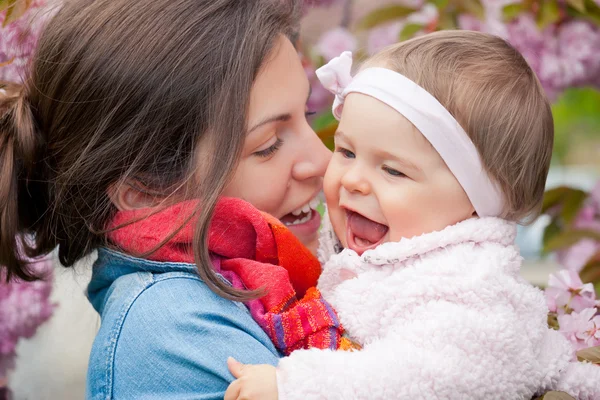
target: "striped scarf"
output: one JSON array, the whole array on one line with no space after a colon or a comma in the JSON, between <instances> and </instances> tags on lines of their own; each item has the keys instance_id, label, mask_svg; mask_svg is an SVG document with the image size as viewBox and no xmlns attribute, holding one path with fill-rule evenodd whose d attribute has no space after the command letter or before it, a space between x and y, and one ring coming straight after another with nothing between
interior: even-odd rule
<instances>
[{"instance_id":1,"label":"striped scarf","mask_svg":"<svg viewBox=\"0 0 600 400\"><path fill-rule=\"evenodd\" d=\"M243 200L231 198L222 198L217 205L209 231L208 245L212 258L214 270L228 280L234 288L254 290L263 289L266 294L260 298L245 303L254 319L268 335L281 354L288 355L294 350L311 348L351 350L358 347L344 336L344 330L335 311L323 298L315 286L321 271L320 263L279 220L258 210ZM109 241L126 253L155 261L195 263L192 242L199 208L197 201L186 201L157 211L153 209L139 209L118 212L109 225Z\"/></svg>"}]
</instances>

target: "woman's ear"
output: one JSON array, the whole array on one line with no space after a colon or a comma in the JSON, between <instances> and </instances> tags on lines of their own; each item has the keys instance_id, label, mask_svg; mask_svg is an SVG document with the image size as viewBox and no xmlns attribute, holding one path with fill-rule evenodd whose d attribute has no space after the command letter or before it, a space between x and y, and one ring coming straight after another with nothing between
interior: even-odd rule
<instances>
[{"instance_id":1,"label":"woman's ear","mask_svg":"<svg viewBox=\"0 0 600 400\"><path fill-rule=\"evenodd\" d=\"M115 183L108 188L107 193L111 201L119 211L124 211L145 208L154 207L160 203L161 199L149 191L137 181L129 180L124 182Z\"/></svg>"}]
</instances>

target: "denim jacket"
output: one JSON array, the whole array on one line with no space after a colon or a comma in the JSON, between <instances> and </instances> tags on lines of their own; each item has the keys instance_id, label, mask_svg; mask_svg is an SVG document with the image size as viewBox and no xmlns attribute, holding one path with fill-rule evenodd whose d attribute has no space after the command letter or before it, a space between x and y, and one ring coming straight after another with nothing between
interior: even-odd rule
<instances>
[{"instance_id":1,"label":"denim jacket","mask_svg":"<svg viewBox=\"0 0 600 400\"><path fill-rule=\"evenodd\" d=\"M267 336L252 318L245 305L224 299L213 293L199 277L194 264L153 262L128 256L108 249L99 249L88 291L88 299L101 316L102 322L92 349L87 378L86 398L96 400L107 399L222 399L227 386L233 379L227 368L226 361L229 355L244 363L277 364L279 355Z\"/></svg>"}]
</instances>

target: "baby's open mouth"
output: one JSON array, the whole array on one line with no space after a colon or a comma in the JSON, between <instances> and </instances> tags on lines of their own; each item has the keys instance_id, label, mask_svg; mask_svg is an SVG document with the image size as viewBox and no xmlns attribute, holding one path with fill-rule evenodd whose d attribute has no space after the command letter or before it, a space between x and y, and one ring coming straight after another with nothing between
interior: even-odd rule
<instances>
[{"instance_id":1,"label":"baby's open mouth","mask_svg":"<svg viewBox=\"0 0 600 400\"><path fill-rule=\"evenodd\" d=\"M346 210L347 214L347 228L346 237L348 247L355 251L360 255L365 251L374 248L381 243L389 229L388 226L378 223L354 211Z\"/></svg>"}]
</instances>

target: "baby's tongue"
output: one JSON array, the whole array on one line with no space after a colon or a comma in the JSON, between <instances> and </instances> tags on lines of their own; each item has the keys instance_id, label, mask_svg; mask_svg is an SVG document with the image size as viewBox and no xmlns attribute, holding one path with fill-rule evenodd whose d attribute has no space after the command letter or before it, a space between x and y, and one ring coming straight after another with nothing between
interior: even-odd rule
<instances>
[{"instance_id":1,"label":"baby's tongue","mask_svg":"<svg viewBox=\"0 0 600 400\"><path fill-rule=\"evenodd\" d=\"M379 242L388 231L388 227L368 219L358 213L352 212L348 220L349 227L353 235L358 238L368 242L375 243Z\"/></svg>"}]
</instances>

